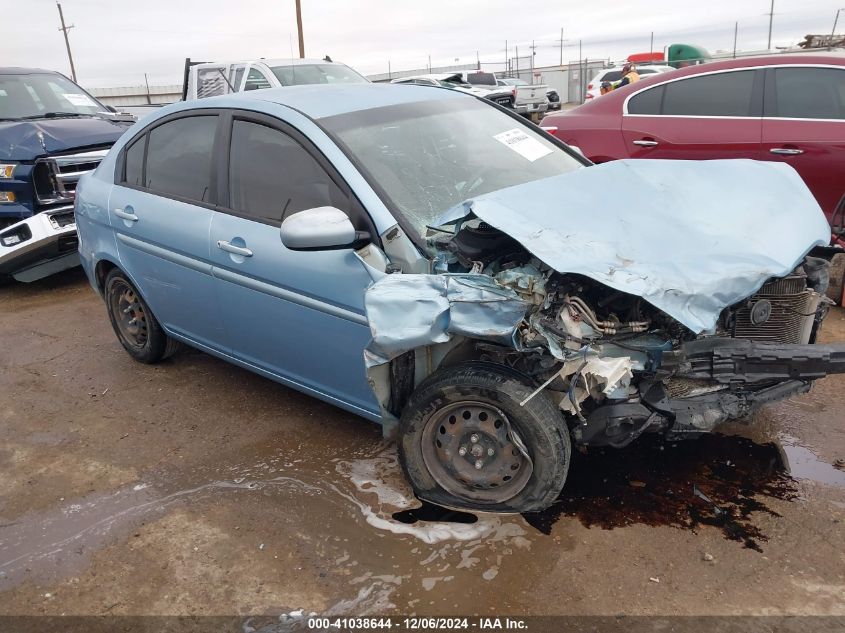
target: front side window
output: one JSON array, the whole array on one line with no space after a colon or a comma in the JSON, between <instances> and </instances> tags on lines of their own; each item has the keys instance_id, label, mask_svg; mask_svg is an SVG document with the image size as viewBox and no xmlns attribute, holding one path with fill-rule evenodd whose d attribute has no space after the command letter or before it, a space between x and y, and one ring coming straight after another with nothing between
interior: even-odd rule
<instances>
[{"instance_id":1,"label":"front side window","mask_svg":"<svg viewBox=\"0 0 845 633\"><path fill-rule=\"evenodd\" d=\"M692 77L665 84L665 91L661 113L665 115L686 116L752 116L752 96L756 70L747 70Z\"/></svg>"},{"instance_id":2,"label":"front side window","mask_svg":"<svg viewBox=\"0 0 845 633\"><path fill-rule=\"evenodd\" d=\"M329 84L368 83L366 79L350 68L342 64L291 64L293 65L271 67L272 72L283 86L321 84Z\"/></svg>"},{"instance_id":3,"label":"front side window","mask_svg":"<svg viewBox=\"0 0 845 633\"><path fill-rule=\"evenodd\" d=\"M318 162L300 143L281 131L258 123L240 120L235 120L233 124L229 166L230 209L260 220L280 223L283 218L300 211L323 206L333 206L345 211L349 201Z\"/></svg>"},{"instance_id":4,"label":"front side window","mask_svg":"<svg viewBox=\"0 0 845 633\"><path fill-rule=\"evenodd\" d=\"M428 226L450 208L470 198L508 187L561 174L582 167L579 161L529 126L477 99L460 97L375 108L324 118L319 121L398 212L404 216L423 239L429 234Z\"/></svg>"},{"instance_id":5,"label":"front side window","mask_svg":"<svg viewBox=\"0 0 845 633\"><path fill-rule=\"evenodd\" d=\"M144 187L158 193L203 202L209 202L211 190L210 182L213 157L213 147L218 117L214 115L186 117L167 122L152 129L148 135L148 144Z\"/></svg>"},{"instance_id":6,"label":"front side window","mask_svg":"<svg viewBox=\"0 0 845 633\"><path fill-rule=\"evenodd\" d=\"M795 68L778 68L774 69L776 104L776 116L791 118L826 119L845 119L845 69L797 67Z\"/></svg>"}]
</instances>

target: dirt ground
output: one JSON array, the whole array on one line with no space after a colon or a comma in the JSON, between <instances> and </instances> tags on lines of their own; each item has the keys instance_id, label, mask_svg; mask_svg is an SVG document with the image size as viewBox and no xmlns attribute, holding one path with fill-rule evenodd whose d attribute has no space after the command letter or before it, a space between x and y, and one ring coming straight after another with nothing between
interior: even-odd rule
<instances>
[{"instance_id":1,"label":"dirt ground","mask_svg":"<svg viewBox=\"0 0 845 633\"><path fill-rule=\"evenodd\" d=\"M577 455L559 505L537 517L472 516L419 506L403 483L392 446L383 443L378 426L194 350L154 367L134 363L115 340L102 303L77 269L38 283L0 289L0 614L239 614L309 612L324 614L816 614L845 615L845 375L822 379L810 394L764 410L749 423L698 442L673 444L645 441L624 450ZM825 323L824 340L845 342L845 312L836 308Z\"/></svg>"}]
</instances>

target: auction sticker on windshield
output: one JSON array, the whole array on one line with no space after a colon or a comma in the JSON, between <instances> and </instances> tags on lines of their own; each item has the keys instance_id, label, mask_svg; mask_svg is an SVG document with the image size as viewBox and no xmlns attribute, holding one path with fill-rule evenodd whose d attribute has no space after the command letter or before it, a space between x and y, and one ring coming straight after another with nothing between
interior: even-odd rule
<instances>
[{"instance_id":1,"label":"auction sticker on windshield","mask_svg":"<svg viewBox=\"0 0 845 633\"><path fill-rule=\"evenodd\" d=\"M524 131L517 129L512 129L492 136L498 141L502 143L528 160L533 162L547 155L553 153L551 149L545 146L537 140L531 137Z\"/></svg>"},{"instance_id":2,"label":"auction sticker on windshield","mask_svg":"<svg viewBox=\"0 0 845 633\"><path fill-rule=\"evenodd\" d=\"M87 107L95 106L96 105L92 99L85 95L79 94L67 93L63 93L62 96L69 102L74 106Z\"/></svg>"}]
</instances>

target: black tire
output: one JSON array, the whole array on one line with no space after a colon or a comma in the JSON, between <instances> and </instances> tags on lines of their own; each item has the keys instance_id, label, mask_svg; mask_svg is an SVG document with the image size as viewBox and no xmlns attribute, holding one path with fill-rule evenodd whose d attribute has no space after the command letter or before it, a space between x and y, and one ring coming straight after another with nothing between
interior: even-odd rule
<instances>
[{"instance_id":1,"label":"black tire","mask_svg":"<svg viewBox=\"0 0 845 633\"><path fill-rule=\"evenodd\" d=\"M156 363L174 354L182 346L179 342L167 336L152 312L138 291L121 270L115 268L110 271L105 280L104 287L104 296L109 317L117 338L130 356L137 361L149 364ZM135 325L130 325L127 321L133 321Z\"/></svg>"},{"instance_id":2,"label":"black tire","mask_svg":"<svg viewBox=\"0 0 845 633\"><path fill-rule=\"evenodd\" d=\"M570 461L571 447L568 430L561 412L544 393L538 394L523 406L519 404L535 390L527 379L514 370L493 363L471 362L438 371L421 383L404 407L399 426L399 458L406 476L421 499L452 508L509 513L534 512L544 510L556 500L564 485ZM476 451L477 444L483 447L477 458L466 451ZM530 468L530 476L525 475L523 468Z\"/></svg>"}]
</instances>

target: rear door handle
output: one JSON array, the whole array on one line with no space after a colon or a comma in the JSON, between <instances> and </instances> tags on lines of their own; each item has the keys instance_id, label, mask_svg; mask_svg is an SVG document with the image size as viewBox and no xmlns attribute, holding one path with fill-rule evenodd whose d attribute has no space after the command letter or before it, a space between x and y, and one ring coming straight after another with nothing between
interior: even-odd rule
<instances>
[{"instance_id":1,"label":"rear door handle","mask_svg":"<svg viewBox=\"0 0 845 633\"><path fill-rule=\"evenodd\" d=\"M770 153L779 155L783 155L790 156L803 154L804 150L796 148L770 148Z\"/></svg>"},{"instance_id":2,"label":"rear door handle","mask_svg":"<svg viewBox=\"0 0 845 633\"><path fill-rule=\"evenodd\" d=\"M224 251L235 254L245 257L252 257L253 253L250 249L242 247L237 246L232 244L227 241L219 240L217 243L217 247Z\"/></svg>"},{"instance_id":3,"label":"rear door handle","mask_svg":"<svg viewBox=\"0 0 845 633\"><path fill-rule=\"evenodd\" d=\"M113 211L114 215L122 219L132 222L136 222L139 220L138 216L133 213L127 212L119 208L115 208Z\"/></svg>"},{"instance_id":4,"label":"rear door handle","mask_svg":"<svg viewBox=\"0 0 845 633\"><path fill-rule=\"evenodd\" d=\"M652 140L639 139L641 140L634 140L632 144L644 147L651 147L658 146L659 142Z\"/></svg>"}]
</instances>

